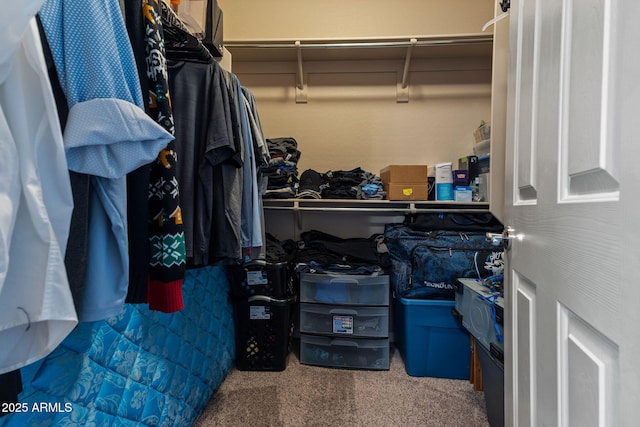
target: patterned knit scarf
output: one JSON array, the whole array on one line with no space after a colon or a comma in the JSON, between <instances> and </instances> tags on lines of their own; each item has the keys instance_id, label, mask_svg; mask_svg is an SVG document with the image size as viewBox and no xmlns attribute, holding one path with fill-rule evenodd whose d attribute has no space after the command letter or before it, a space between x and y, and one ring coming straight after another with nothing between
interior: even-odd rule
<instances>
[{"instance_id":1,"label":"patterned knit scarf","mask_svg":"<svg viewBox=\"0 0 640 427\"><path fill-rule=\"evenodd\" d=\"M149 232L151 251L151 256L147 296L150 309L166 312L180 311L184 306L182 295L182 286L186 262L185 240L179 199L179 188L175 172L177 154L174 149L175 141L171 141L160 153L150 169L149 204ZM145 46L147 77L149 81L148 107L151 116L170 133L174 135L174 125L168 81L160 0L144 0L142 5L145 30Z\"/></svg>"}]
</instances>

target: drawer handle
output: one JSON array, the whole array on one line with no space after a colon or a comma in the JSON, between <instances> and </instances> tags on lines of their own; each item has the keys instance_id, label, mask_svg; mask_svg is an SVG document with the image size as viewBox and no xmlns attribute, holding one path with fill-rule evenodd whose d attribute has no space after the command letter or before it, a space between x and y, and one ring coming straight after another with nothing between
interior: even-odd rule
<instances>
[{"instance_id":1,"label":"drawer handle","mask_svg":"<svg viewBox=\"0 0 640 427\"><path fill-rule=\"evenodd\" d=\"M335 346L352 347L358 347L358 346L357 342L350 341L338 339L335 339L331 341L330 345L332 346L337 345Z\"/></svg>"},{"instance_id":2,"label":"drawer handle","mask_svg":"<svg viewBox=\"0 0 640 427\"><path fill-rule=\"evenodd\" d=\"M331 309L329 313L333 315L337 314L340 315L352 315L357 316L358 314L359 313L355 310L337 309Z\"/></svg>"},{"instance_id":3,"label":"drawer handle","mask_svg":"<svg viewBox=\"0 0 640 427\"><path fill-rule=\"evenodd\" d=\"M353 279L341 278L333 278L335 279L331 279L330 282L332 284L340 283L349 284L358 284L358 280Z\"/></svg>"},{"instance_id":4,"label":"drawer handle","mask_svg":"<svg viewBox=\"0 0 640 427\"><path fill-rule=\"evenodd\" d=\"M296 299L294 295L286 299L278 299L263 295L255 295L250 297L246 300L249 302L259 301L277 304L287 304L295 302Z\"/></svg>"}]
</instances>

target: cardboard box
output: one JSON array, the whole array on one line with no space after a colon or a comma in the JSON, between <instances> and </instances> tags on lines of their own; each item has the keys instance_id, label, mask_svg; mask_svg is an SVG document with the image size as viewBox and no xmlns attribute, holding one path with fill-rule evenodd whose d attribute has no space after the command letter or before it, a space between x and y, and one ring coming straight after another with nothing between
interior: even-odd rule
<instances>
[{"instance_id":1,"label":"cardboard box","mask_svg":"<svg viewBox=\"0 0 640 427\"><path fill-rule=\"evenodd\" d=\"M427 175L428 165L390 165L380 170L380 177L384 184L427 184Z\"/></svg>"},{"instance_id":2,"label":"cardboard box","mask_svg":"<svg viewBox=\"0 0 640 427\"><path fill-rule=\"evenodd\" d=\"M386 192L386 200L419 200L424 201L428 199L428 185L425 180L424 184L413 183L397 184L394 183L390 184L384 184L383 188Z\"/></svg>"}]
</instances>

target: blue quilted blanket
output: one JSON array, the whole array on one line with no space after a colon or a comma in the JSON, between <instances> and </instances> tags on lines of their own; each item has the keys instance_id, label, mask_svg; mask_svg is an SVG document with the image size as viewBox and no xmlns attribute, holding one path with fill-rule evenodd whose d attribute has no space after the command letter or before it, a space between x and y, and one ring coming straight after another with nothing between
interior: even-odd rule
<instances>
[{"instance_id":1,"label":"blue quilted blanket","mask_svg":"<svg viewBox=\"0 0 640 427\"><path fill-rule=\"evenodd\" d=\"M228 297L229 287L224 268L217 266L188 271L183 288L185 307L181 312L170 314L151 311L144 305L126 305L121 315L99 322L81 323L54 352L42 360L22 369L24 389L20 396L20 405L15 412L0 419L0 425L9 427L43 426L189 426L193 424L205 405L224 379L235 360L233 309Z\"/></svg>"}]
</instances>

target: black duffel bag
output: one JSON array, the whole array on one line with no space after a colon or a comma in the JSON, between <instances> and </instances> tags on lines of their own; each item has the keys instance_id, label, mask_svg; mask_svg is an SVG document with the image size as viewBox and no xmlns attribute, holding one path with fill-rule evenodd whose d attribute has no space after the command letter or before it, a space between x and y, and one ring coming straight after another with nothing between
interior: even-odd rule
<instances>
[{"instance_id":1,"label":"black duffel bag","mask_svg":"<svg viewBox=\"0 0 640 427\"><path fill-rule=\"evenodd\" d=\"M486 212L458 213L429 212L425 213L406 214L403 224L415 230L426 231L438 230L459 231L471 231L500 232L504 229L503 224L490 213Z\"/></svg>"},{"instance_id":2,"label":"black duffel bag","mask_svg":"<svg viewBox=\"0 0 640 427\"><path fill-rule=\"evenodd\" d=\"M455 300L455 278L475 278L482 279L503 274L503 247L493 245L485 239L485 231L432 230L428 231L416 230L403 224L386 224L385 229L385 243L389 251L392 263L390 281L396 296L405 298Z\"/></svg>"}]
</instances>

